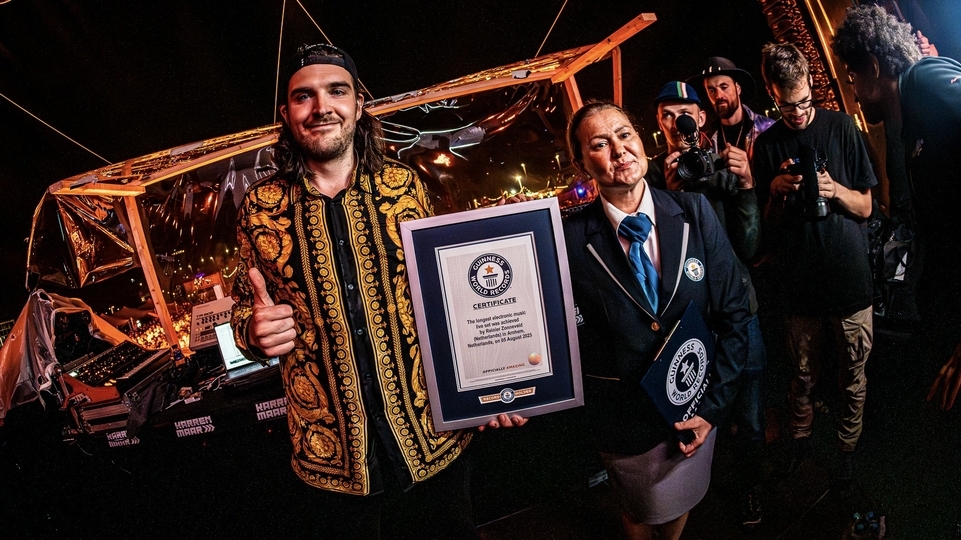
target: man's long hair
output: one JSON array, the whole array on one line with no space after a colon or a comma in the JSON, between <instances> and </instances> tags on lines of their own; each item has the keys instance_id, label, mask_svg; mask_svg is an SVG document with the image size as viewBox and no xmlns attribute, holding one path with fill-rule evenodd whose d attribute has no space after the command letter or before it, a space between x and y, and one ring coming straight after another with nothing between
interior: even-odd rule
<instances>
[{"instance_id":1,"label":"man's long hair","mask_svg":"<svg viewBox=\"0 0 961 540\"><path fill-rule=\"evenodd\" d=\"M762 74L767 86L776 85L783 89L793 90L798 88L810 79L809 63L803 54L795 45L788 43L768 43L762 50Z\"/></svg>"},{"instance_id":2,"label":"man's long hair","mask_svg":"<svg viewBox=\"0 0 961 540\"><path fill-rule=\"evenodd\" d=\"M867 4L856 8L848 8L846 18L837 30L832 47L836 55L853 70L859 71L869 64L872 55L877 59L881 76L888 78L896 78L922 57L910 24L899 21L880 7L872 4Z\"/></svg>"},{"instance_id":3,"label":"man's long hair","mask_svg":"<svg viewBox=\"0 0 961 540\"><path fill-rule=\"evenodd\" d=\"M383 168L385 157L383 131L381 121L365 110L357 122L353 138L353 149L358 158L358 164L362 169L372 174ZM277 142L274 147L274 160L277 165L279 176L290 179L299 179L311 176L305 164L303 151L300 146L295 140L287 123L283 121L282 131Z\"/></svg>"},{"instance_id":4,"label":"man's long hair","mask_svg":"<svg viewBox=\"0 0 961 540\"><path fill-rule=\"evenodd\" d=\"M383 131L381 121L364 109L357 123L353 137L353 150L358 159L358 166L372 174L383 168L385 156ZM287 104L288 99L287 92L290 80L295 72L312 63L310 58L331 57L339 60L332 62L345 68L351 75L353 90L359 95L361 86L353 62L346 53L335 47L325 44L317 45L305 45L298 48L288 67L284 80L283 93L277 105ZM282 131L274 148L274 160L278 168L278 174L282 177L290 179L299 179L311 176L306 165L302 149L295 139L286 121L282 121Z\"/></svg>"}]
</instances>

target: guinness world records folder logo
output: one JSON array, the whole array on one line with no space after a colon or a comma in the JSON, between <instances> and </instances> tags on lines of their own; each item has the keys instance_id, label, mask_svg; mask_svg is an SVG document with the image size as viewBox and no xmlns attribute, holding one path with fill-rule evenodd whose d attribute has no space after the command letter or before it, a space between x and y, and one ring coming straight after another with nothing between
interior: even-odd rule
<instances>
[{"instance_id":1,"label":"guinness world records folder logo","mask_svg":"<svg viewBox=\"0 0 961 540\"><path fill-rule=\"evenodd\" d=\"M476 258L471 264L468 271L468 280L475 293L486 298L493 298L501 295L509 289L513 278L511 266L502 256L492 253L487 253Z\"/></svg>"},{"instance_id":2,"label":"guinness world records folder logo","mask_svg":"<svg viewBox=\"0 0 961 540\"><path fill-rule=\"evenodd\" d=\"M666 382L667 397L672 404L680 406L688 403L698 392L706 381L708 364L707 351L701 340L693 338L684 342L671 359Z\"/></svg>"}]
</instances>

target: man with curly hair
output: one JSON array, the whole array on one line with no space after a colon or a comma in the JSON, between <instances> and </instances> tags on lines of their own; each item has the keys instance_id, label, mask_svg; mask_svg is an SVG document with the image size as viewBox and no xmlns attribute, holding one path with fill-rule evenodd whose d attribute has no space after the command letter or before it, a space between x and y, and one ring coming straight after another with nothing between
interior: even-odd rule
<instances>
[{"instance_id":1,"label":"man with curly hair","mask_svg":"<svg viewBox=\"0 0 961 540\"><path fill-rule=\"evenodd\" d=\"M248 356L259 360L279 356L293 450L291 465L299 480L289 491L290 519L303 519L302 536L331 538L380 538L382 530L392 538L476 538L469 497L469 465L463 455L472 437L466 430L439 432L433 426L399 229L401 221L429 216L433 212L423 185L412 169L384 157L381 123L364 109L355 64L344 51L326 44L300 47L292 60L279 108L284 128L275 150L278 172L249 188L238 219L238 237L241 255L240 271L233 286L235 339ZM487 425L492 428L525 423L527 419L502 415Z\"/></svg>"},{"instance_id":2,"label":"man with curly hair","mask_svg":"<svg viewBox=\"0 0 961 540\"><path fill-rule=\"evenodd\" d=\"M957 164L961 153L961 63L949 58L924 56L920 42L908 23L902 23L883 9L872 4L850 9L834 37L833 50L846 64L858 100L868 122L885 124L890 167L892 157L904 167L910 186L911 200L920 228L919 236L924 256L924 279L920 280L919 296L922 321L921 342L931 349L925 353L941 358L951 355L930 391L929 400L941 389L943 407L950 408L961 386L961 343L950 352L961 336L961 310L956 309L961 297L961 280L956 279L961 257L961 231L956 208L961 197L961 167Z\"/></svg>"}]
</instances>

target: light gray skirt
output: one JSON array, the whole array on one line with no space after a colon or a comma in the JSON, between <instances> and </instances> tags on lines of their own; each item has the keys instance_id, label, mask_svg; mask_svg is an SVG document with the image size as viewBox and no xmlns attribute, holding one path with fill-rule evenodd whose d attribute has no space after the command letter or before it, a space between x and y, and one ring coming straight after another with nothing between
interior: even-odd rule
<instances>
[{"instance_id":1,"label":"light gray skirt","mask_svg":"<svg viewBox=\"0 0 961 540\"><path fill-rule=\"evenodd\" d=\"M685 458L678 448L678 442L673 439L663 442L653 449L641 455L601 454L610 481L621 502L624 511L637 522L655 525L669 522L681 516L695 506L705 495L710 483L712 461L717 429L713 428L704 443L691 458Z\"/></svg>"}]
</instances>

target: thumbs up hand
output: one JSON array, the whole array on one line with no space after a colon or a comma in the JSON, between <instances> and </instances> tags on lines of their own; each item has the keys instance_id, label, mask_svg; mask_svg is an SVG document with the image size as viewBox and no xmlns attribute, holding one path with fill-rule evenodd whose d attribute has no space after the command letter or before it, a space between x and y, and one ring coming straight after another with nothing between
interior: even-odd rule
<instances>
[{"instance_id":1,"label":"thumbs up hand","mask_svg":"<svg viewBox=\"0 0 961 540\"><path fill-rule=\"evenodd\" d=\"M254 294L253 313L248 326L248 343L258 348L269 357L279 356L293 350L296 336L295 323L291 306L285 304L275 305L267 290L264 278L257 268L250 268L248 272L249 281Z\"/></svg>"}]
</instances>

